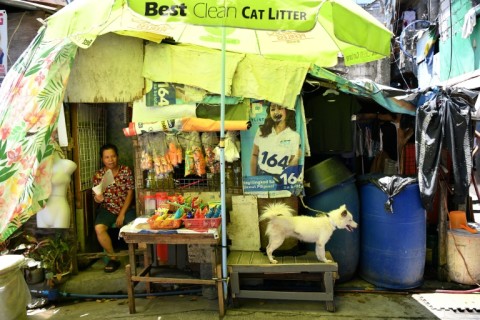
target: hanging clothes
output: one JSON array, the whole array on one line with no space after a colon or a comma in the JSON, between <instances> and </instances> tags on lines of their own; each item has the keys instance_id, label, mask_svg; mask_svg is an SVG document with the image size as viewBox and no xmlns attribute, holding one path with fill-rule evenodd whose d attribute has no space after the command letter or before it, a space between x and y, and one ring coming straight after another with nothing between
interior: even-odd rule
<instances>
[{"instance_id":1,"label":"hanging clothes","mask_svg":"<svg viewBox=\"0 0 480 320\"><path fill-rule=\"evenodd\" d=\"M327 89L323 94L319 92L319 94L309 99L304 102L306 118L311 118L307 125L307 128L310 139L310 146L312 153L320 154L321 153L345 153L354 151L354 125L352 122L352 115L358 112L361 108L356 98L352 95Z\"/></svg>"},{"instance_id":2,"label":"hanging clothes","mask_svg":"<svg viewBox=\"0 0 480 320\"><path fill-rule=\"evenodd\" d=\"M402 19L402 29L403 29L416 20L416 10L415 12L412 8L408 8L407 10L403 12L401 17Z\"/></svg>"},{"instance_id":3,"label":"hanging clothes","mask_svg":"<svg viewBox=\"0 0 480 320\"><path fill-rule=\"evenodd\" d=\"M437 186L437 176L444 141L452 159L455 196L461 201L467 196L470 183L472 164L471 152L473 144L473 136L471 128L471 110L477 96L476 92L464 89L455 88L444 90L436 90L427 94L434 94L422 105L418 108L415 132L416 142L416 156L418 163L418 177L422 203L427 210L431 210Z\"/></svg>"}]
</instances>

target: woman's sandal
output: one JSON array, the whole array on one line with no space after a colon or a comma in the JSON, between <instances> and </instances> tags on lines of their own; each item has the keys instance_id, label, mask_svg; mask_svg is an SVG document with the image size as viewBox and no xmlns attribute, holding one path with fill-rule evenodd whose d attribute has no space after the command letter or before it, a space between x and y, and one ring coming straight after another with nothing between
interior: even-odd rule
<instances>
[{"instance_id":1,"label":"woman's sandal","mask_svg":"<svg viewBox=\"0 0 480 320\"><path fill-rule=\"evenodd\" d=\"M109 261L105 267L104 268L104 272L109 273L111 273L115 271L120 267L121 263L120 261L116 260L109 260Z\"/></svg>"}]
</instances>

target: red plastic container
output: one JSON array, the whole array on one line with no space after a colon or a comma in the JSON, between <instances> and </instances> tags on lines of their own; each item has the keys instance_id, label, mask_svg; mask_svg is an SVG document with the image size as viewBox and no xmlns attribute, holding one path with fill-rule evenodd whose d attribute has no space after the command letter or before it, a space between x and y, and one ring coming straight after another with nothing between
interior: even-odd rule
<instances>
[{"instance_id":1,"label":"red plastic container","mask_svg":"<svg viewBox=\"0 0 480 320\"><path fill-rule=\"evenodd\" d=\"M183 219L184 227L191 230L200 231L206 231L211 228L216 228L220 225L221 221L221 218L205 218L203 219Z\"/></svg>"}]
</instances>

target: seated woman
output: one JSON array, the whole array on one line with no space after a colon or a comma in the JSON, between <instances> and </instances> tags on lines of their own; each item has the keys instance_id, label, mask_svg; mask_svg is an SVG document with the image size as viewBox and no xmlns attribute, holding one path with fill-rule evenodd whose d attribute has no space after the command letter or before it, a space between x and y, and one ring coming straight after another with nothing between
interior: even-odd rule
<instances>
[{"instance_id":1,"label":"seated woman","mask_svg":"<svg viewBox=\"0 0 480 320\"><path fill-rule=\"evenodd\" d=\"M118 150L116 146L112 144L106 144L100 148L100 156L104 166L96 172L93 178L93 186L99 185L103 177L108 170L111 170L114 178L114 182L106 187L105 191L99 194L95 193L94 198L95 202L99 203L100 205L96 212L95 231L99 242L109 257L109 261L105 267L104 271L108 273L113 272L119 268L120 262L113 256L114 252L111 239L108 233L108 228L114 225L120 228L132 221L136 218L135 210L131 206L134 195L134 184L133 173L129 167L118 163Z\"/></svg>"}]
</instances>

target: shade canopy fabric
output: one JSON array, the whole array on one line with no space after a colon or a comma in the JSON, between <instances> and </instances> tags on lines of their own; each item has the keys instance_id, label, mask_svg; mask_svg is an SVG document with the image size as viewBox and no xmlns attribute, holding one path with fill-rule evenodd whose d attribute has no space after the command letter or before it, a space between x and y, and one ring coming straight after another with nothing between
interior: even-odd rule
<instances>
[{"instance_id":1,"label":"shade canopy fabric","mask_svg":"<svg viewBox=\"0 0 480 320\"><path fill-rule=\"evenodd\" d=\"M8 72L0 89L0 242L5 241L26 221L43 207L51 192L50 185L54 145L59 113L73 62L78 48L89 48L98 36L112 32L122 35L140 38L158 43L167 38L181 41L187 23L160 23L147 18L129 8L126 0L75 0L47 19L34 40ZM319 22L323 22L323 35L328 34L334 40L323 38L309 39L316 32L315 28L308 34L296 34L294 38L307 38L309 45L284 43L286 47L294 48L289 55L279 55L274 40L269 49L262 47L260 51L255 53L266 59L317 64L321 66L335 65L339 54L343 54L347 65L371 61L389 56L391 33L361 8L348 0L323 0L317 16ZM273 34L273 40L295 34L286 32ZM296 52L305 50L306 61ZM310 45L318 51L318 56L310 52ZM230 5L234 5L235 1L225 1ZM266 32L261 36L270 37ZM301 10L301 1L297 9ZM233 85L232 95L236 90ZM178 29L182 32L174 33Z\"/></svg>"}]
</instances>

